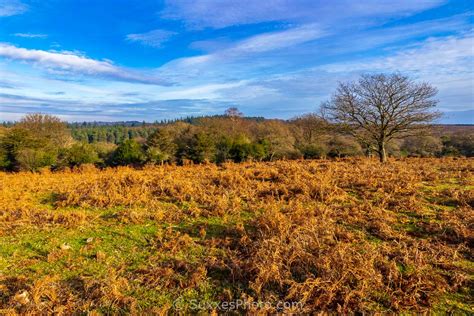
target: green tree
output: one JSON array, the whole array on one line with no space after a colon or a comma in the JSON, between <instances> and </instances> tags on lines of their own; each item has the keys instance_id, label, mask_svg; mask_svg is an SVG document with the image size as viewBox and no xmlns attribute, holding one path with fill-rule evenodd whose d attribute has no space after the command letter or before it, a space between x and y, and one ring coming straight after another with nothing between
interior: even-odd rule
<instances>
[{"instance_id":1,"label":"green tree","mask_svg":"<svg viewBox=\"0 0 474 316\"><path fill-rule=\"evenodd\" d=\"M231 156L231 152L233 144L232 140L227 136L222 136L217 142L215 148L215 162L218 163L226 162L226 161L234 158Z\"/></svg>"},{"instance_id":2,"label":"green tree","mask_svg":"<svg viewBox=\"0 0 474 316\"><path fill-rule=\"evenodd\" d=\"M94 150L98 155L99 159L97 163L98 164L102 166L106 166L107 164L111 163L112 159L112 157L117 147L118 146L112 143L93 143L95 144L90 144L94 149Z\"/></svg>"},{"instance_id":3,"label":"green tree","mask_svg":"<svg viewBox=\"0 0 474 316\"><path fill-rule=\"evenodd\" d=\"M39 137L29 130L23 127L14 126L2 137L0 146L2 154L2 167L8 170L18 171L19 170L26 170L33 171L39 168L54 164L58 153L58 149L50 140L43 137Z\"/></svg>"},{"instance_id":4,"label":"green tree","mask_svg":"<svg viewBox=\"0 0 474 316\"><path fill-rule=\"evenodd\" d=\"M190 146L190 159L197 163L201 163L211 161L213 160L214 153L215 147L211 137L207 134L203 132L197 132L192 138Z\"/></svg>"},{"instance_id":5,"label":"green tree","mask_svg":"<svg viewBox=\"0 0 474 316\"><path fill-rule=\"evenodd\" d=\"M53 166L57 163L58 153L72 143L72 138L66 124L56 117L49 115L35 113L37 114L29 114L24 117L16 124L4 135L1 143L3 159L2 165L9 170L28 170L33 171L46 166Z\"/></svg>"},{"instance_id":6,"label":"green tree","mask_svg":"<svg viewBox=\"0 0 474 316\"><path fill-rule=\"evenodd\" d=\"M41 148L21 148L17 153L16 159L19 170L36 171L41 168L48 167L55 165L57 160L57 154L53 151Z\"/></svg>"},{"instance_id":7,"label":"green tree","mask_svg":"<svg viewBox=\"0 0 474 316\"><path fill-rule=\"evenodd\" d=\"M250 139L243 135L239 135L233 142L231 147L230 154L232 158L235 162L241 162L245 161L251 157L252 153L252 145Z\"/></svg>"},{"instance_id":8,"label":"green tree","mask_svg":"<svg viewBox=\"0 0 474 316\"><path fill-rule=\"evenodd\" d=\"M149 161L155 163L161 163L174 160L176 154L177 148L172 135L168 130L160 128L150 135L147 139L146 144L147 148L146 153Z\"/></svg>"}]
</instances>

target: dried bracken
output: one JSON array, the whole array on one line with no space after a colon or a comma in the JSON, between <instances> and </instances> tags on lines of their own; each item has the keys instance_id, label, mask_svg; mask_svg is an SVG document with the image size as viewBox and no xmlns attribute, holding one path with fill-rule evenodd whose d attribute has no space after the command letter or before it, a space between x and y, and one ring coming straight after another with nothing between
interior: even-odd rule
<instances>
[{"instance_id":1,"label":"dried bracken","mask_svg":"<svg viewBox=\"0 0 474 316\"><path fill-rule=\"evenodd\" d=\"M247 311L273 313L282 311L299 313L322 312L463 312L472 313L474 222L474 159L414 159L392 160L383 165L372 159L346 159L333 161L281 161L269 163L145 167L139 170L126 167L100 170L92 167L57 172L0 174L0 312L7 314L121 314L164 314L178 311L196 312L196 301L210 304L198 306L209 312L219 311L215 304L225 301L265 302L267 305L246 307ZM295 302L300 304L284 307L278 302Z\"/></svg>"}]
</instances>

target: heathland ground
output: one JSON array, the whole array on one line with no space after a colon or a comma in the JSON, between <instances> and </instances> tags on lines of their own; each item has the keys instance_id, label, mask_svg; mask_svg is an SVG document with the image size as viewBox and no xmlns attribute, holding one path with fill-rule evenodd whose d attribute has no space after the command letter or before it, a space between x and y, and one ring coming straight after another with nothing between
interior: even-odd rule
<instances>
[{"instance_id":1,"label":"heathland ground","mask_svg":"<svg viewBox=\"0 0 474 316\"><path fill-rule=\"evenodd\" d=\"M281 302L298 302L285 311L304 312L320 311L347 312L446 312L473 313L473 280L474 160L463 158L422 158L392 159L384 165L366 157L336 160L309 160L213 165L126 167L99 169L86 165L71 170L9 173L0 173L0 311L7 314L26 313L51 313L66 314L91 312L96 314L190 312L197 308L224 311L221 302L262 302L245 307L273 312L282 307Z\"/></svg>"}]
</instances>

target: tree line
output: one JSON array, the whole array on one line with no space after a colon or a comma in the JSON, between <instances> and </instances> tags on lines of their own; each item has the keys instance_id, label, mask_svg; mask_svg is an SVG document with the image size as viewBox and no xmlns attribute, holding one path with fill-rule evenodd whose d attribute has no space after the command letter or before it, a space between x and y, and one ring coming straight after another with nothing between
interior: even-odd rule
<instances>
[{"instance_id":1,"label":"tree line","mask_svg":"<svg viewBox=\"0 0 474 316\"><path fill-rule=\"evenodd\" d=\"M355 156L377 156L383 162L390 156L399 157L406 156L429 157L452 155L474 157L474 129L467 128L460 133L441 129L428 129L428 123L438 114L428 110L437 103L432 98L436 93L435 89L425 83L417 84L398 74L364 76L357 82L340 84L331 100L322 106L323 113L309 113L287 120L247 118L236 108L229 108L223 115L157 123L129 125L125 124L112 125L68 124L54 116L36 113L27 115L18 122L0 127L0 169L10 171L30 170L34 171L47 167L54 169L79 166L83 164L95 164L101 167L125 165L211 163L255 161L270 161L280 159L310 159Z\"/></svg>"},{"instance_id":2,"label":"tree line","mask_svg":"<svg viewBox=\"0 0 474 316\"><path fill-rule=\"evenodd\" d=\"M25 170L34 171L46 167L58 169L86 164L95 164L100 167L124 165L134 165L174 163L179 164L214 162L212 163L255 161L268 161L280 159L312 159L369 155L373 154L353 137L314 114L306 114L288 121L278 120L267 120L261 121L245 120L239 117L202 118L195 124L180 122L148 127L148 136L144 137L138 132L132 137L117 143L97 140L91 141L74 139L66 124L53 116L41 114L29 114L13 126L0 129L0 166L1 170L16 171ZM396 157L408 156L425 157L448 156L474 156L474 133L460 133L436 131L432 134L407 137L402 140L390 141L386 148L388 155Z\"/></svg>"}]
</instances>

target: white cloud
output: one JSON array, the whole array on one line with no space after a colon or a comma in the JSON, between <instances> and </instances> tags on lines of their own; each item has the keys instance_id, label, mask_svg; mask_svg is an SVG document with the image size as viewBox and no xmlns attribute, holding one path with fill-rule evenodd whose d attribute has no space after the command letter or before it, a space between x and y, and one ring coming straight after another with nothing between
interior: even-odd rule
<instances>
[{"instance_id":1,"label":"white cloud","mask_svg":"<svg viewBox=\"0 0 474 316\"><path fill-rule=\"evenodd\" d=\"M5 17L17 15L21 14L27 11L28 10L28 6L18 0L0 0L0 17Z\"/></svg>"},{"instance_id":2,"label":"white cloud","mask_svg":"<svg viewBox=\"0 0 474 316\"><path fill-rule=\"evenodd\" d=\"M126 37L127 40L133 42L138 42L144 45L151 46L157 48L161 47L163 43L169 40L172 36L177 33L165 30L157 29L145 33L133 34L128 34Z\"/></svg>"},{"instance_id":3,"label":"white cloud","mask_svg":"<svg viewBox=\"0 0 474 316\"><path fill-rule=\"evenodd\" d=\"M204 55L176 59L162 66L158 71L166 73L170 76L179 76L182 78L200 76L205 71L208 75L218 71L220 66L232 64L237 60L248 58L255 58L255 56L261 54L265 60L264 53L280 50L295 46L318 39L326 34L317 24L307 24L282 31L270 32L256 35L240 41L223 49ZM259 63L254 59L252 63L245 66L247 70ZM245 68L240 67L237 69L231 71L240 71ZM271 63L270 57L267 62Z\"/></svg>"},{"instance_id":4,"label":"white cloud","mask_svg":"<svg viewBox=\"0 0 474 316\"><path fill-rule=\"evenodd\" d=\"M172 99L217 99L221 97L220 92L225 89L237 88L245 84L244 80L238 82L200 85L191 87L179 88L174 89L160 93L159 97L161 100Z\"/></svg>"},{"instance_id":5,"label":"white cloud","mask_svg":"<svg viewBox=\"0 0 474 316\"><path fill-rule=\"evenodd\" d=\"M472 66L474 54L474 34L461 37L452 36L439 38L432 38L415 46L402 49L398 48L395 54L384 57L377 57L365 61L353 62L348 62L336 64L330 64L320 68L332 72L363 71L379 71L386 70L393 71L397 70L407 72L438 73L453 73L474 72Z\"/></svg>"},{"instance_id":6,"label":"white cloud","mask_svg":"<svg viewBox=\"0 0 474 316\"><path fill-rule=\"evenodd\" d=\"M458 110L471 109L474 101L474 34L470 33L459 36L452 36L429 39L419 44L404 48L397 47L395 52L387 56L358 61L337 63L322 66L318 69L332 73L350 73L399 71L420 80L428 81L439 89L440 109L445 110Z\"/></svg>"},{"instance_id":7,"label":"white cloud","mask_svg":"<svg viewBox=\"0 0 474 316\"><path fill-rule=\"evenodd\" d=\"M240 42L234 47L227 50L232 53L259 53L293 46L307 42L321 37L327 34L316 24L309 24L297 27L283 31L266 33L249 38Z\"/></svg>"},{"instance_id":8,"label":"white cloud","mask_svg":"<svg viewBox=\"0 0 474 316\"><path fill-rule=\"evenodd\" d=\"M17 37L28 38L47 38L47 36L46 34L28 33L14 33L16 34L12 34Z\"/></svg>"},{"instance_id":9,"label":"white cloud","mask_svg":"<svg viewBox=\"0 0 474 316\"><path fill-rule=\"evenodd\" d=\"M221 28L236 25L240 25L274 21L320 22L341 21L353 21L358 18L369 17L404 16L440 5L444 0L425 0L421 1L405 0L391 1L369 0L360 1L348 0L335 0L331 1L321 0L268 0L264 1L246 0L167 0L165 8L161 13L162 17L171 19L182 20L191 28Z\"/></svg>"},{"instance_id":10,"label":"white cloud","mask_svg":"<svg viewBox=\"0 0 474 316\"><path fill-rule=\"evenodd\" d=\"M437 33L453 34L457 31L469 28L469 14L461 14L452 17L420 22L399 26L355 30L347 29L343 31L324 27L316 23L305 24L280 31L269 32L260 34L232 43L225 38L221 38L219 43L205 43L207 49L214 47L206 54L172 60L160 68L158 72L176 81L187 80L195 78L210 78L214 80L218 78L248 79L258 75L262 72L274 74L282 71L281 67L288 67L293 71L298 68L303 69L308 69L319 64L328 58L334 59L335 57L350 53L362 52L396 43L401 43L414 38L423 38L430 34ZM387 53L379 50L378 54ZM402 47L403 51L407 47Z\"/></svg>"},{"instance_id":11,"label":"white cloud","mask_svg":"<svg viewBox=\"0 0 474 316\"><path fill-rule=\"evenodd\" d=\"M94 60L72 52L56 52L21 48L5 43L0 43L0 57L32 63L60 75L70 73L105 77L118 80L154 84L164 84L165 82L158 78L141 73L137 73L114 65L109 61Z\"/></svg>"}]
</instances>

